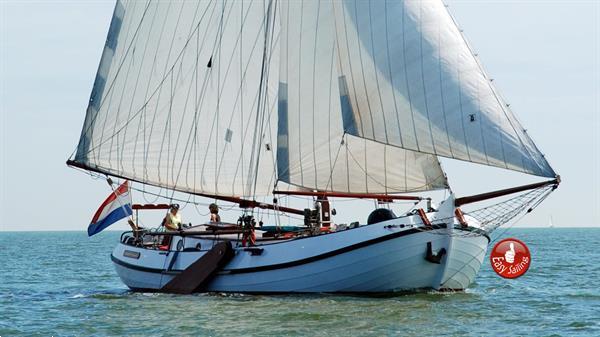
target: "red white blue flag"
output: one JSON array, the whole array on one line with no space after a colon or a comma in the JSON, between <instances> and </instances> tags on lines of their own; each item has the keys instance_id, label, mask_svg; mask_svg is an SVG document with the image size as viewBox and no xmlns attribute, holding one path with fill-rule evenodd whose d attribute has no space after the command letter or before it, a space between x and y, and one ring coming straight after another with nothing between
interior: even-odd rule
<instances>
[{"instance_id":1,"label":"red white blue flag","mask_svg":"<svg viewBox=\"0 0 600 337\"><path fill-rule=\"evenodd\" d=\"M119 220L132 215L132 207L131 196L128 181L126 181L113 192L102 204L95 214L88 228L88 237L98 233Z\"/></svg>"}]
</instances>

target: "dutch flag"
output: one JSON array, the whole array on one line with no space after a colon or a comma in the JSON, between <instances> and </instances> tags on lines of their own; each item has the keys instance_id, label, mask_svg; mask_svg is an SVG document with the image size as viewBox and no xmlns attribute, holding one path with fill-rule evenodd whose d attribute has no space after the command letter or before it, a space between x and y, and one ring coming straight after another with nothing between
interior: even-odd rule
<instances>
[{"instance_id":1,"label":"dutch flag","mask_svg":"<svg viewBox=\"0 0 600 337\"><path fill-rule=\"evenodd\" d=\"M128 216L132 215L132 206L131 195L128 183L128 181L126 181L113 192L102 204L95 214L88 228L88 237L98 233L117 221Z\"/></svg>"}]
</instances>

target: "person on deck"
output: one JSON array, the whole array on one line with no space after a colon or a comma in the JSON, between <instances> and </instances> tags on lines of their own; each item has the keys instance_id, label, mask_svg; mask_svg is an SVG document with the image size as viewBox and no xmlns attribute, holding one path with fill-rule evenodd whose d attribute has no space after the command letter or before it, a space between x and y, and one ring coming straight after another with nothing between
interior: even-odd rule
<instances>
[{"instance_id":1,"label":"person on deck","mask_svg":"<svg viewBox=\"0 0 600 337\"><path fill-rule=\"evenodd\" d=\"M164 225L166 230L175 231L180 229L181 227L181 216L179 212L179 205L177 204L172 204L169 211L165 217L164 221Z\"/></svg>"},{"instance_id":2,"label":"person on deck","mask_svg":"<svg viewBox=\"0 0 600 337\"><path fill-rule=\"evenodd\" d=\"M209 205L210 217L210 222L213 223L220 223L221 221L221 219L218 213L219 208L218 207L215 203L213 203Z\"/></svg>"}]
</instances>

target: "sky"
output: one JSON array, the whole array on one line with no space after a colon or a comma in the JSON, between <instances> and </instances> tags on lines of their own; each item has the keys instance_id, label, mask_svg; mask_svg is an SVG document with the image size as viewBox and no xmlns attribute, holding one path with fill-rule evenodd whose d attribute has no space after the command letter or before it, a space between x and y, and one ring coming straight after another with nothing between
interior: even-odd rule
<instances>
[{"instance_id":1,"label":"sky","mask_svg":"<svg viewBox=\"0 0 600 337\"><path fill-rule=\"evenodd\" d=\"M66 166L65 162L75 149L112 14L115 1L24 1L0 0L0 230L85 230L94 212L110 191L107 184ZM521 1L447 0L449 8L491 77L522 123L563 181L559 188L531 214L519 222L517 226L546 226L551 216L556 227L600 226L600 1ZM442 163L457 197L539 181L537 177L444 159ZM339 221L365 220L374 203L340 202L333 206L338 207ZM188 210L185 214L190 221L201 221L204 212ZM240 212L229 212L223 218L235 221ZM114 229L124 229L128 225L120 223ZM410 207L401 203L397 209Z\"/></svg>"}]
</instances>

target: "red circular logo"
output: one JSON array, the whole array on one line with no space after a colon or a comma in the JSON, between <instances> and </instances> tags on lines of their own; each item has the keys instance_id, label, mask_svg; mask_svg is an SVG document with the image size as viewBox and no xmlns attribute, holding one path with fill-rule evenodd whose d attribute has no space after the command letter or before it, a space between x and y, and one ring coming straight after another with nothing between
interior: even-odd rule
<instances>
[{"instance_id":1,"label":"red circular logo","mask_svg":"<svg viewBox=\"0 0 600 337\"><path fill-rule=\"evenodd\" d=\"M490 260L492 267L497 274L504 278L508 278L512 279L517 278L524 274L528 269L531 262L531 257L529 249L522 241L512 238L507 238L497 243L491 252L490 256Z\"/></svg>"}]
</instances>

